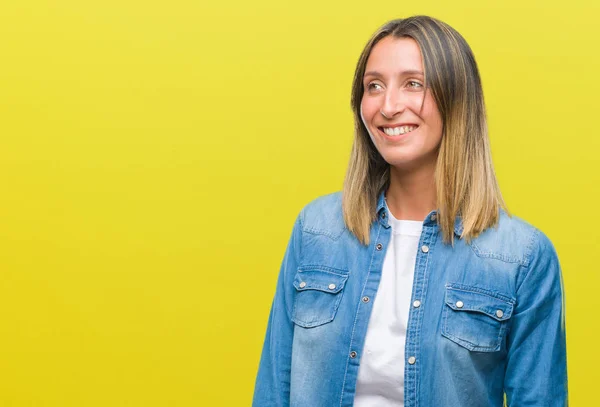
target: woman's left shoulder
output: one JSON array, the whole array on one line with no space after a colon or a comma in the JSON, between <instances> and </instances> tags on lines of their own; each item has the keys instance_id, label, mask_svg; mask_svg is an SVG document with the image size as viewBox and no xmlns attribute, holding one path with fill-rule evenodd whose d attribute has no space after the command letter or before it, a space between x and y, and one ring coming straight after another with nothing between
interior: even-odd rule
<instances>
[{"instance_id":1,"label":"woman's left shoulder","mask_svg":"<svg viewBox=\"0 0 600 407\"><path fill-rule=\"evenodd\" d=\"M522 218L501 209L498 223L494 226L487 229L471 242L473 249L481 255L492 257L509 262L514 262L519 263L524 266L528 266L535 257L543 253L551 253L555 254L554 246L546 234L540 229Z\"/></svg>"}]
</instances>

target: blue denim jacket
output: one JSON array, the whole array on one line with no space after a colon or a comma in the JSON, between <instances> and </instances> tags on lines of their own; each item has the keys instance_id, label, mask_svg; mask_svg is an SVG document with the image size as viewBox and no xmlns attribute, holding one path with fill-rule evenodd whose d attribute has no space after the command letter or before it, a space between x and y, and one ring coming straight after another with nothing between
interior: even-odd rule
<instances>
[{"instance_id":1,"label":"blue denim jacket","mask_svg":"<svg viewBox=\"0 0 600 407\"><path fill-rule=\"evenodd\" d=\"M408 323L405 346L405 407L469 407L502 406L505 392L508 406L567 406L567 381L563 283L558 259L553 245L543 233L525 222L502 211L498 227L487 229L469 244L458 238L463 228L459 217L456 222L454 247L442 242L441 232L435 220L434 210L424 220L415 267L411 303L419 299L420 307L411 306ZM391 235L383 192L378 199L377 219L371 226L369 247L362 245L345 227L341 207L341 192L336 192L316 199L304 207L298 216L282 263L270 315L256 382L253 405L257 407L280 406L311 407L353 406L357 376L370 315L380 280L384 258Z\"/></svg>"}]
</instances>

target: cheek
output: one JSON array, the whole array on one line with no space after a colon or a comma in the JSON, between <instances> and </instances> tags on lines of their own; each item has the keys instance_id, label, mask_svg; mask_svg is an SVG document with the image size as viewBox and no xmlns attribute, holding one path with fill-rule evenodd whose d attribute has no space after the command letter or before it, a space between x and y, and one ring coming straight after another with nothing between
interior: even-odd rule
<instances>
[{"instance_id":1,"label":"cheek","mask_svg":"<svg viewBox=\"0 0 600 407\"><path fill-rule=\"evenodd\" d=\"M360 109L360 114L363 124L363 126L364 124L366 128L367 126L364 114L363 104L361 102Z\"/></svg>"},{"instance_id":2,"label":"cheek","mask_svg":"<svg viewBox=\"0 0 600 407\"><path fill-rule=\"evenodd\" d=\"M372 104L370 104L363 99L360 106L360 113L362 121L364 125L368 130L369 127L369 121L372 120L373 116L373 109Z\"/></svg>"},{"instance_id":3,"label":"cheek","mask_svg":"<svg viewBox=\"0 0 600 407\"><path fill-rule=\"evenodd\" d=\"M372 120L372 119L374 115L377 111L378 109L376 105L376 101L372 98L363 98L361 101L361 116L363 117L363 121L365 121L364 119Z\"/></svg>"},{"instance_id":4,"label":"cheek","mask_svg":"<svg viewBox=\"0 0 600 407\"><path fill-rule=\"evenodd\" d=\"M361 103L360 109L360 113L363 124L365 127L374 145L376 145L376 140L369 127L367 124L367 122L365 119L365 112L363 109L363 104Z\"/></svg>"},{"instance_id":5,"label":"cheek","mask_svg":"<svg viewBox=\"0 0 600 407\"><path fill-rule=\"evenodd\" d=\"M424 106L424 111L423 117L427 123L431 131L437 134L439 133L439 137L441 137L442 127L442 121L441 116L433 99L427 100Z\"/></svg>"}]
</instances>

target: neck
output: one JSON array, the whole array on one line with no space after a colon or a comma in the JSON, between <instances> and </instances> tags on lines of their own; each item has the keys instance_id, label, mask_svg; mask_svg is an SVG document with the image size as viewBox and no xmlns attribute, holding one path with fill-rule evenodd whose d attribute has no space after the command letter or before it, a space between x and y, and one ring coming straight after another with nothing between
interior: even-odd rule
<instances>
[{"instance_id":1,"label":"neck","mask_svg":"<svg viewBox=\"0 0 600 407\"><path fill-rule=\"evenodd\" d=\"M429 165L416 169L405 171L392 166L390 168L390 184L386 192L386 200L388 207L395 218L403 220L414 220L423 221L428 214L433 210L437 208L436 191L434 179L435 169L435 165Z\"/></svg>"}]
</instances>

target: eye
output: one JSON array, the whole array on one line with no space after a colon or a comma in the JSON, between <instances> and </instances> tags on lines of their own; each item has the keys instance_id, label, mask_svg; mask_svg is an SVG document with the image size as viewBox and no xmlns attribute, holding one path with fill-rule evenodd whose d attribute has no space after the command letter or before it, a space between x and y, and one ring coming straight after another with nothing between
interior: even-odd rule
<instances>
[{"instance_id":1,"label":"eye","mask_svg":"<svg viewBox=\"0 0 600 407\"><path fill-rule=\"evenodd\" d=\"M410 88L417 89L422 88L423 85L420 82L412 80L410 81L408 81L408 85Z\"/></svg>"},{"instance_id":2,"label":"eye","mask_svg":"<svg viewBox=\"0 0 600 407\"><path fill-rule=\"evenodd\" d=\"M367 84L366 88L370 91L374 91L382 89L382 86L379 84L374 82L370 82L372 83Z\"/></svg>"}]
</instances>

